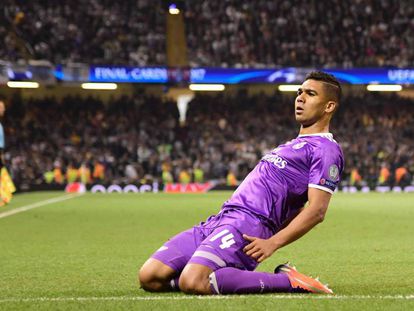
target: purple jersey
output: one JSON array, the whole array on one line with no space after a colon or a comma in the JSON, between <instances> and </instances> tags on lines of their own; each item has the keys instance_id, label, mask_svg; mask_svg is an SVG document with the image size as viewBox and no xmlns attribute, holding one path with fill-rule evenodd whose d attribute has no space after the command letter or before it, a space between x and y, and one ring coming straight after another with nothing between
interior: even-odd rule
<instances>
[{"instance_id":1,"label":"purple jersey","mask_svg":"<svg viewBox=\"0 0 414 311\"><path fill-rule=\"evenodd\" d=\"M276 232L288 218L296 214L308 200L308 187L316 188L330 193L334 192L339 182L344 163L342 151L339 145L330 133L300 135L295 139L279 146L264 156L239 186L230 199L223 204L224 209L235 207L242 208L262 217L264 222Z\"/></svg>"}]
</instances>

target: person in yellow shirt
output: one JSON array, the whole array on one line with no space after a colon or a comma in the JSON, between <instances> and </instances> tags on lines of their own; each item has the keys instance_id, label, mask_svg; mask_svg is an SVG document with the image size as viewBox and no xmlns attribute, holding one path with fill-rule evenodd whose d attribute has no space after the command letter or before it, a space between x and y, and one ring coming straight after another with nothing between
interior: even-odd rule
<instances>
[{"instance_id":1,"label":"person in yellow shirt","mask_svg":"<svg viewBox=\"0 0 414 311\"><path fill-rule=\"evenodd\" d=\"M204 181L204 172L200 167L196 166L193 170L194 182L199 183L203 183Z\"/></svg>"},{"instance_id":2,"label":"person in yellow shirt","mask_svg":"<svg viewBox=\"0 0 414 311\"><path fill-rule=\"evenodd\" d=\"M49 184L53 183L54 179L54 175L53 170L46 170L48 171L44 172L43 177L44 177L44 181L48 184Z\"/></svg>"},{"instance_id":3,"label":"person in yellow shirt","mask_svg":"<svg viewBox=\"0 0 414 311\"><path fill-rule=\"evenodd\" d=\"M380 170L378 182L379 185L384 185L388 184L390 176L390 171L388 167L385 163L383 163Z\"/></svg>"},{"instance_id":4,"label":"person in yellow shirt","mask_svg":"<svg viewBox=\"0 0 414 311\"><path fill-rule=\"evenodd\" d=\"M66 179L68 184L77 181L78 177L78 169L75 168L73 164L69 164L66 171Z\"/></svg>"},{"instance_id":5,"label":"person in yellow shirt","mask_svg":"<svg viewBox=\"0 0 414 311\"><path fill-rule=\"evenodd\" d=\"M81 183L85 184L85 185L90 183L91 181L91 172L89 167L86 163L82 163L78 171L80 182L81 180Z\"/></svg>"},{"instance_id":6,"label":"person in yellow shirt","mask_svg":"<svg viewBox=\"0 0 414 311\"><path fill-rule=\"evenodd\" d=\"M13 194L16 190L14 185L6 168L4 158L4 151L5 145L4 130L2 125L0 122L0 207L10 202L12 198ZM0 99L0 118L4 116L6 109L4 100Z\"/></svg>"},{"instance_id":7,"label":"person in yellow shirt","mask_svg":"<svg viewBox=\"0 0 414 311\"><path fill-rule=\"evenodd\" d=\"M237 178L236 177L234 173L230 170L229 171L227 175L227 179L226 177L227 183L226 181L227 186L237 186L238 184Z\"/></svg>"},{"instance_id":8,"label":"person in yellow shirt","mask_svg":"<svg viewBox=\"0 0 414 311\"><path fill-rule=\"evenodd\" d=\"M168 183L172 183L174 180L173 181L173 176L171 172L171 166L169 163L165 162L162 165L162 180L164 185Z\"/></svg>"},{"instance_id":9,"label":"person in yellow shirt","mask_svg":"<svg viewBox=\"0 0 414 311\"><path fill-rule=\"evenodd\" d=\"M178 179L180 184L187 184L191 182L191 177L190 173L187 169L183 168L182 170L181 168Z\"/></svg>"}]
</instances>

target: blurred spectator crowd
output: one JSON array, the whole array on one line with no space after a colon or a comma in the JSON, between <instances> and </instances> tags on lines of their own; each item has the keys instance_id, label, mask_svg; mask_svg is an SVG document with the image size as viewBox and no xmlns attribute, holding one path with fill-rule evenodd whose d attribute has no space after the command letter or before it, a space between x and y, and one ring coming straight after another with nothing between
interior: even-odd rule
<instances>
[{"instance_id":1,"label":"blurred spectator crowd","mask_svg":"<svg viewBox=\"0 0 414 311\"><path fill-rule=\"evenodd\" d=\"M190 66L253 67L300 66L328 67L411 66L414 62L414 7L411 0L366 0L346 1L340 0L324 1L282 0L278 1L260 0L255 1L227 0L187 1L184 15ZM0 48L0 59L14 61L24 58L44 59L56 64L79 62L94 64L153 65L166 65L166 15L162 0L127 0L123 1L95 0L30 1L2 0L2 11L4 15L0 21L0 37L4 38L4 43Z\"/></svg>"},{"instance_id":2,"label":"blurred spectator crowd","mask_svg":"<svg viewBox=\"0 0 414 311\"><path fill-rule=\"evenodd\" d=\"M55 1L51 0L35 1L1 0L3 15L0 22L0 37L4 37L4 43L0 48L0 59L14 61L27 57L37 59L47 60L57 64L63 64L71 62L80 62L92 64L126 64L140 66L152 64L165 64L165 17L161 0L125 0L121 1L99 0L65 0Z\"/></svg>"},{"instance_id":3,"label":"blurred spectator crowd","mask_svg":"<svg viewBox=\"0 0 414 311\"><path fill-rule=\"evenodd\" d=\"M67 97L59 101L53 98L25 100L17 97L10 99L3 124L6 132L6 162L16 184L64 184L71 181L81 181L87 184L96 183L142 183L155 180L165 182L201 182L213 179L228 185L237 185L257 163L264 154L276 146L298 136L298 126L295 121L293 107L294 97L276 93L271 96L263 94L249 95L242 89L238 94L198 95L190 102L186 125L179 124L176 103L147 95L126 96L104 103L96 98ZM365 94L345 97L332 125L331 131L344 150L346 162L342 185L364 186L393 185L403 186L411 184L414 170L414 108L412 101L392 95Z\"/></svg>"},{"instance_id":4,"label":"blurred spectator crowd","mask_svg":"<svg viewBox=\"0 0 414 311\"><path fill-rule=\"evenodd\" d=\"M265 0L247 1L237 0L195 1L187 0L186 24L188 45L190 53L191 65L235 67L313 66L318 67L335 67L410 66L414 63L414 6L411 0L396 1L390 0L361 0L353 1L347 0L317 1L289 0L271 1Z\"/></svg>"}]
</instances>

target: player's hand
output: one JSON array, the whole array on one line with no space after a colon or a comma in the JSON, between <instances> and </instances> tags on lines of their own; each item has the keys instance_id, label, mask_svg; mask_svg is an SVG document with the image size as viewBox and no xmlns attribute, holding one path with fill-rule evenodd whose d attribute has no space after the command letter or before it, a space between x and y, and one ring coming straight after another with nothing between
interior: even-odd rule
<instances>
[{"instance_id":1,"label":"player's hand","mask_svg":"<svg viewBox=\"0 0 414 311\"><path fill-rule=\"evenodd\" d=\"M252 237L245 234L243 234L243 238L248 241L251 242L246 246L245 246L243 250L246 254L254 259L259 263L263 262L266 259L272 255L276 250L275 246L274 245L271 240L265 239L261 239L256 237Z\"/></svg>"}]
</instances>

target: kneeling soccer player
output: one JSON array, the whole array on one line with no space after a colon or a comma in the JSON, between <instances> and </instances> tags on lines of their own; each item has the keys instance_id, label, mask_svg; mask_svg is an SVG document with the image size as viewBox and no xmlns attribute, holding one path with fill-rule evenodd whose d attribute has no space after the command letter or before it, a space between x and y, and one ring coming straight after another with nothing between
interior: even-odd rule
<instances>
[{"instance_id":1,"label":"kneeling soccer player","mask_svg":"<svg viewBox=\"0 0 414 311\"><path fill-rule=\"evenodd\" d=\"M228 294L239 293L296 292L333 293L330 289L319 281L300 273L288 264L279 265L273 273L259 272L253 271L258 265L280 248L300 238L324 219L331 197L340 179L344 161L341 149L329 131L330 120L338 107L341 94L341 86L334 76L318 71L309 73L298 91L295 103L295 118L301 125L298 137L278 147L266 154L240 185L229 200L225 202L220 212L194 227L175 236L167 242L148 259L139 271L139 280L143 289L156 292L161 291L178 290L192 294ZM308 200L308 206L303 208Z\"/></svg>"}]
</instances>

